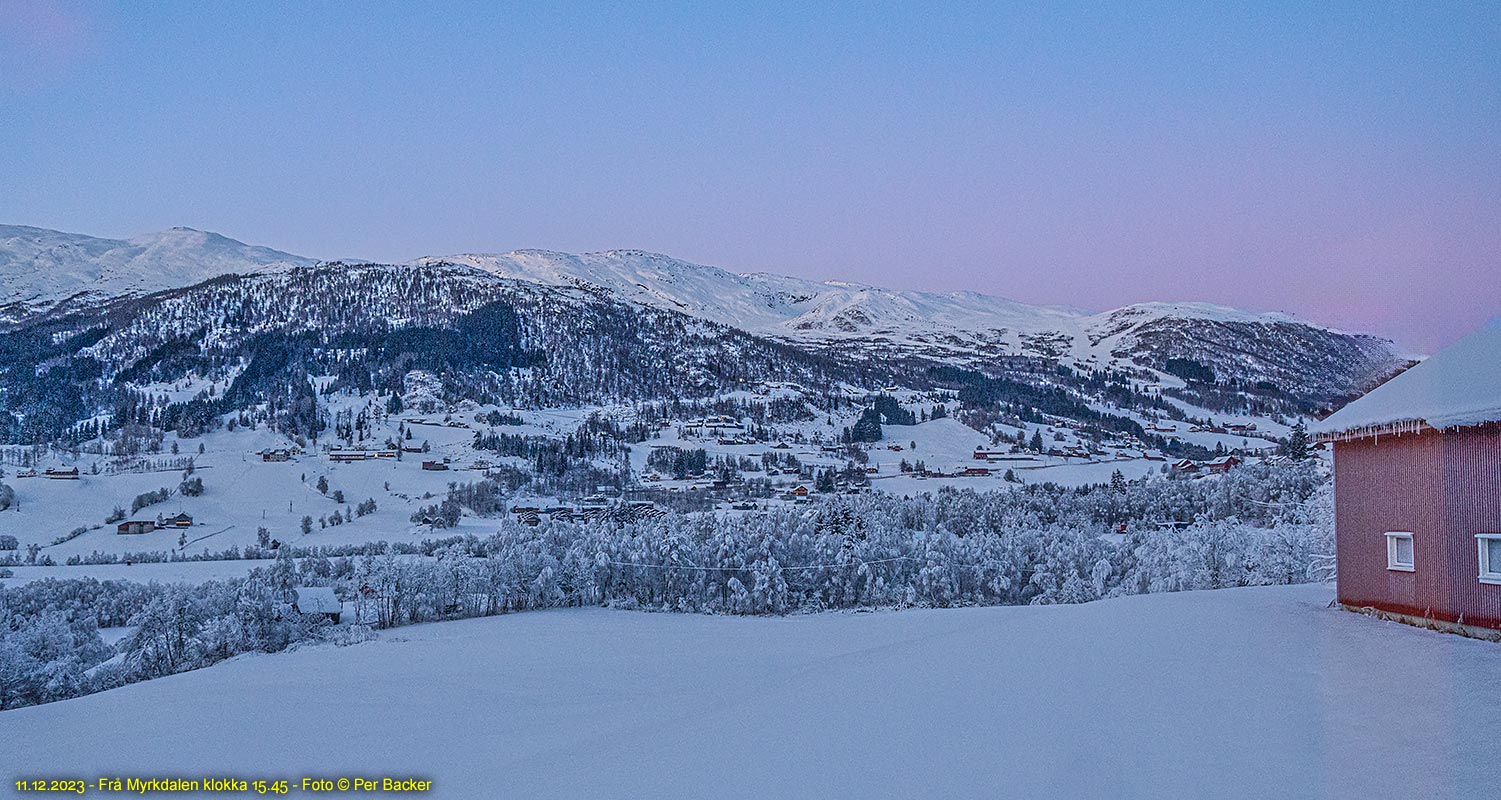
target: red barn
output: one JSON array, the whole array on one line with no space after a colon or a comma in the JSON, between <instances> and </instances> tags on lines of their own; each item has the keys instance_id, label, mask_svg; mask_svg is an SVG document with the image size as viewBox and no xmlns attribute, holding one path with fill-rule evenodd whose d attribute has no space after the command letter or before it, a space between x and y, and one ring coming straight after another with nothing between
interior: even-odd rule
<instances>
[{"instance_id":1,"label":"red barn","mask_svg":"<svg viewBox=\"0 0 1501 800\"><path fill-rule=\"evenodd\" d=\"M1338 601L1349 610L1371 610L1402 621L1433 624L1466 633L1491 636L1501 627L1501 324L1499 320L1412 368L1317 424L1312 431L1334 446Z\"/></svg>"}]
</instances>

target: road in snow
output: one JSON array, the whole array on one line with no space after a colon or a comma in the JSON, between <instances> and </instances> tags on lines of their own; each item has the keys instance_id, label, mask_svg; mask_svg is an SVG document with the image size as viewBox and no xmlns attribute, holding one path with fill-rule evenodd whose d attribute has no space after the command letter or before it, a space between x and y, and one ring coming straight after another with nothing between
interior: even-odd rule
<instances>
[{"instance_id":1,"label":"road in snow","mask_svg":"<svg viewBox=\"0 0 1501 800\"><path fill-rule=\"evenodd\" d=\"M1143 596L1076 606L820 614L782 618L739 618L594 610L540 612L398 629L369 644L244 657L215 667L69 701L0 713L2 749L26 758L9 762L10 772L84 776L158 774L272 776L413 775L433 778L438 797L794 797L1431 798L1488 796L1495 790L1494 748L1501 735L1501 646L1413 629L1327 608L1332 592L1324 586L1302 586Z\"/></svg>"}]
</instances>

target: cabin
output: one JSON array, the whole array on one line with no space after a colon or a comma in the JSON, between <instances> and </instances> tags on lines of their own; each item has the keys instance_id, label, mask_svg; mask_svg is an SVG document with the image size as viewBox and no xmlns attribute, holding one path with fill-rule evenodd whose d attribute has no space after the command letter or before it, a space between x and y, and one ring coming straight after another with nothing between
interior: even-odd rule
<instances>
[{"instance_id":1,"label":"cabin","mask_svg":"<svg viewBox=\"0 0 1501 800\"><path fill-rule=\"evenodd\" d=\"M162 522L161 527L166 528L187 528L193 526L193 518L189 515L185 513L180 513L172 517L167 518Z\"/></svg>"},{"instance_id":2,"label":"cabin","mask_svg":"<svg viewBox=\"0 0 1501 800\"><path fill-rule=\"evenodd\" d=\"M44 474L46 478L60 480L78 480L80 477L80 470L76 467L68 469L61 469L49 468L45 470Z\"/></svg>"},{"instance_id":3,"label":"cabin","mask_svg":"<svg viewBox=\"0 0 1501 800\"><path fill-rule=\"evenodd\" d=\"M1196 462L1185 458L1173 463L1171 466L1172 471L1181 474L1192 474L1198 472L1200 466Z\"/></svg>"},{"instance_id":4,"label":"cabin","mask_svg":"<svg viewBox=\"0 0 1501 800\"><path fill-rule=\"evenodd\" d=\"M291 454L289 450L285 449L271 449L261 452L263 462L285 462L291 460Z\"/></svg>"},{"instance_id":5,"label":"cabin","mask_svg":"<svg viewBox=\"0 0 1501 800\"><path fill-rule=\"evenodd\" d=\"M332 587L295 587L297 609L300 613L307 614L320 615L335 624L339 623L342 611L342 604L337 598Z\"/></svg>"},{"instance_id":6,"label":"cabin","mask_svg":"<svg viewBox=\"0 0 1501 800\"><path fill-rule=\"evenodd\" d=\"M963 468L959 475L969 477L978 477L989 476L991 472L990 468L980 467L975 467L971 466Z\"/></svg>"},{"instance_id":7,"label":"cabin","mask_svg":"<svg viewBox=\"0 0 1501 800\"><path fill-rule=\"evenodd\" d=\"M367 460L371 455L369 452L361 450L331 450L328 455L329 460L342 463L355 462Z\"/></svg>"},{"instance_id":8,"label":"cabin","mask_svg":"<svg viewBox=\"0 0 1501 800\"><path fill-rule=\"evenodd\" d=\"M1501 323L1499 319L1399 375L1310 428L1319 441L1333 446L1338 603L1346 609L1486 638L1501 638Z\"/></svg>"},{"instance_id":9,"label":"cabin","mask_svg":"<svg viewBox=\"0 0 1501 800\"><path fill-rule=\"evenodd\" d=\"M809 494L809 490L807 486L803 485L799 485L790 491L790 494L794 497L807 497Z\"/></svg>"},{"instance_id":10,"label":"cabin","mask_svg":"<svg viewBox=\"0 0 1501 800\"><path fill-rule=\"evenodd\" d=\"M1210 474L1222 474L1239 465L1242 463L1242 459L1234 455L1226 455L1214 459L1208 462L1204 465Z\"/></svg>"},{"instance_id":11,"label":"cabin","mask_svg":"<svg viewBox=\"0 0 1501 800\"><path fill-rule=\"evenodd\" d=\"M423 470L432 471L445 471L449 469L449 466L441 461L423 461L421 467Z\"/></svg>"},{"instance_id":12,"label":"cabin","mask_svg":"<svg viewBox=\"0 0 1501 800\"><path fill-rule=\"evenodd\" d=\"M132 520L121 522L117 526L117 535L132 535L149 533L157 529L156 521L151 520Z\"/></svg>"}]
</instances>

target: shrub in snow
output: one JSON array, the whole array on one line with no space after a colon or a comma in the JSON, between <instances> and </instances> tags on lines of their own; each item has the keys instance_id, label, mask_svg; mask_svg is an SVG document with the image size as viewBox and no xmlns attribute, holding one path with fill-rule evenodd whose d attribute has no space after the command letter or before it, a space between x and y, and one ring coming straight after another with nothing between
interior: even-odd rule
<instances>
[{"instance_id":1,"label":"shrub in snow","mask_svg":"<svg viewBox=\"0 0 1501 800\"><path fill-rule=\"evenodd\" d=\"M164 487L158 490L144 493L136 496L132 502L131 512L132 514L146 507L163 502L170 496L169 490Z\"/></svg>"},{"instance_id":2,"label":"shrub in snow","mask_svg":"<svg viewBox=\"0 0 1501 800\"><path fill-rule=\"evenodd\" d=\"M369 626L360 624L333 628L329 637L332 642L339 646L348 646L373 640L378 637Z\"/></svg>"}]
</instances>

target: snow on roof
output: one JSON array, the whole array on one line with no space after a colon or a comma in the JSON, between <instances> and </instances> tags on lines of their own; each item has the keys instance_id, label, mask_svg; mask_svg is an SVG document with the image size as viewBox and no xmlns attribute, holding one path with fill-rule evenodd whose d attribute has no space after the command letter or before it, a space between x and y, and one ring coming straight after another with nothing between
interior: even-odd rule
<instances>
[{"instance_id":1,"label":"snow on roof","mask_svg":"<svg viewBox=\"0 0 1501 800\"><path fill-rule=\"evenodd\" d=\"M1438 429L1475 425L1501 420L1501 316L1485 326L1385 383L1312 427L1312 433L1337 434L1368 428L1404 423L1422 423Z\"/></svg>"},{"instance_id":2,"label":"snow on roof","mask_svg":"<svg viewBox=\"0 0 1501 800\"><path fill-rule=\"evenodd\" d=\"M308 614L337 613L342 612L342 606L331 587L298 587L293 590L297 598L297 608L299 612Z\"/></svg>"}]
</instances>

